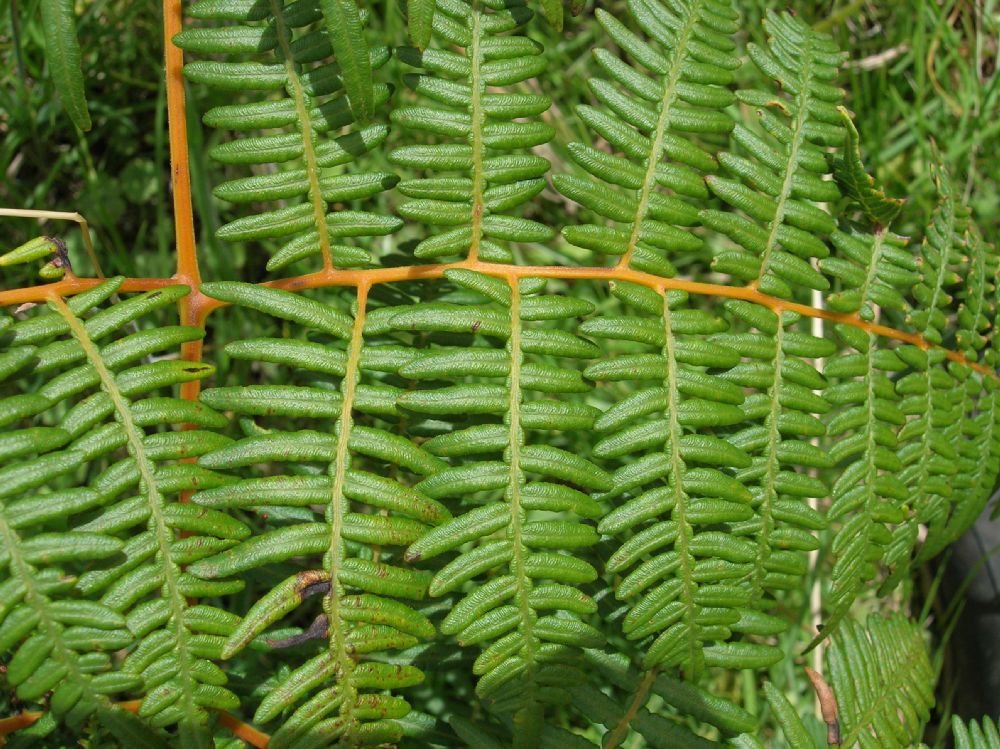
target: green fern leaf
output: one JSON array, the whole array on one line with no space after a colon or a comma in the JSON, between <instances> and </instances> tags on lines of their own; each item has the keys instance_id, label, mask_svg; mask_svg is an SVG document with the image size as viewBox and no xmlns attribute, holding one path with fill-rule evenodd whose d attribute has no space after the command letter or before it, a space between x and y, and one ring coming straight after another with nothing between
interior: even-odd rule
<instances>
[{"instance_id":1,"label":"green fern leaf","mask_svg":"<svg viewBox=\"0 0 1000 749\"><path fill-rule=\"evenodd\" d=\"M720 163L737 179L733 180L710 176L707 181L712 192L744 215L713 210L701 211L702 223L730 237L737 246L720 251L713 260L713 269L744 281L767 294L791 300L797 288L827 290L831 284L808 260L825 257L830 253L822 240L836 228L832 217L814 203L839 197L833 183L823 180L828 171L824 148L844 142L846 134L837 105L845 93L828 82L835 79L842 56L832 39L809 28L803 21L789 14L770 13L765 23L772 35L767 46L748 45L749 55L766 76L777 81L788 98L757 90L738 92L738 98L743 104L755 108L762 132L738 123L731 136L747 155L728 153L720 156Z\"/></svg>"},{"instance_id":2,"label":"green fern leaf","mask_svg":"<svg viewBox=\"0 0 1000 749\"><path fill-rule=\"evenodd\" d=\"M274 363L309 384L208 389L201 402L231 411L253 425L244 438L201 455L202 467L233 471L268 462L285 474L247 476L234 483L196 493L192 502L203 507L256 509L265 516L277 508L303 508L312 521L277 525L234 547L195 562L187 569L207 581L236 576L266 565L281 565L285 578L255 602L227 637L220 654L228 659L256 640L280 648L314 639L327 641L318 656L299 664L258 706L254 720L267 723L288 709L292 711L272 738L273 747L294 746L307 736L367 744L398 741L402 728L392 720L410 712L406 701L382 691L413 686L424 678L418 669L358 656L374 651L406 649L434 635L434 625L413 605L397 599L417 601L425 597L431 576L402 565L401 554L392 547L406 547L451 516L445 507L403 478L407 473L430 477L446 467L439 458L388 431L356 423L360 415L395 416L400 389L368 378L374 373L393 372L416 354L369 345L363 327L371 317L363 294L353 317L331 306L290 293L240 283L212 283L202 287L210 296L293 323L313 338L252 339L233 342L226 349L234 357ZM269 638L267 631L275 623L308 604L306 598L321 594L322 605L312 627L285 642ZM340 378L339 392L309 380L318 375ZM312 429L287 429L287 418L308 422ZM288 563L295 556L310 559L306 568ZM307 508L326 507L320 516Z\"/></svg>"},{"instance_id":3,"label":"green fern leaf","mask_svg":"<svg viewBox=\"0 0 1000 749\"><path fill-rule=\"evenodd\" d=\"M594 57L606 77L590 78L590 89L603 108L581 105L577 112L581 119L620 154L609 154L583 142L570 144L570 156L594 179L558 174L553 179L558 190L596 215L598 223L585 223L565 228L562 233L569 242L597 254L620 257L620 266L671 277L676 274L672 260L702 248L702 240L689 230L698 223L697 205L688 198L707 198L703 175L718 168L714 156L696 139L729 133L734 123L722 110L736 99L727 88L739 63L731 36L737 29L737 16L730 3L720 0L675 1L633 0L628 3L630 14L651 39L646 42L610 13L598 8L596 16L610 38L637 63L631 66L605 49L595 49ZM623 226L606 226L606 219ZM670 194L660 193L661 186L669 189Z\"/></svg>"},{"instance_id":4,"label":"green fern leaf","mask_svg":"<svg viewBox=\"0 0 1000 749\"><path fill-rule=\"evenodd\" d=\"M222 164L277 165L267 173L233 179L216 186L216 196L236 204L281 202L278 207L237 218L218 229L217 236L227 241L261 243L273 252L267 268L275 271L300 260L320 255L326 267L364 266L372 261L369 253L348 243L352 237L382 236L398 229L402 223L393 217L347 208L337 211L334 206L374 196L396 184L395 176L387 173L341 172L337 168L357 162L384 141L388 131L383 124L366 124L376 108L386 102L390 92L385 84L372 85L372 67L378 68L389 58L386 47L367 48L361 23L367 13L360 13L352 0L330 0L321 7L302 2L285 6L275 1L230 7L206 1L193 4L190 15L213 22L238 21L237 25L188 28L175 36L174 43L190 52L220 56L230 59L191 62L185 68L185 76L193 82L224 89L267 92L284 90L287 96L214 107L204 115L206 125L244 133L264 130L267 134L242 136L214 147L210 155Z\"/></svg>"},{"instance_id":5,"label":"green fern leaf","mask_svg":"<svg viewBox=\"0 0 1000 749\"><path fill-rule=\"evenodd\" d=\"M437 2L432 23L440 48L429 46L425 49L403 48L398 53L403 63L426 70L426 74L405 76L406 84L429 103L395 108L390 119L406 130L429 134L451 142L404 146L389 153L394 165L431 172L431 176L401 181L399 190L410 199L398 208L404 218L444 230L421 241L413 252L420 259L460 256L494 262L512 262L513 256L506 243L547 242L553 231L544 224L509 214L542 191L549 164L543 157L522 151L545 144L552 136L553 128L534 119L549 108L549 99L536 93L496 91L497 87L516 86L541 72L545 64L540 45L529 38L515 33L532 15L521 3ZM462 54L448 49L452 45L463 49ZM457 172L460 176L435 176Z\"/></svg>"}]
</instances>

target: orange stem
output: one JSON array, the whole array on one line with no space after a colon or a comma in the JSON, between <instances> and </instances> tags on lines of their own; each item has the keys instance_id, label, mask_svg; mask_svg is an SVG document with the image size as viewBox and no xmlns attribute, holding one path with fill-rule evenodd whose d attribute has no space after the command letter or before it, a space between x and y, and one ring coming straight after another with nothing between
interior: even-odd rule
<instances>
[{"instance_id":1,"label":"orange stem","mask_svg":"<svg viewBox=\"0 0 1000 749\"><path fill-rule=\"evenodd\" d=\"M862 320L857 314L839 313L766 295L751 286L733 286L662 277L630 269L609 267L519 266L466 260L457 263L419 265L360 270L345 270L333 269L267 282L263 286L290 291L300 291L317 288L370 285L441 278L448 269L466 269L501 278L539 277L566 280L626 281L658 290L679 290L691 294L738 299L762 305L777 312L790 311L805 316L853 326L880 336L913 344L925 350L941 349L950 360L1000 381L1000 376L989 367L969 360L964 354L929 342L921 335ZM52 292L70 296L98 285L99 280L73 278L46 285L0 292L0 306L42 301ZM227 304L208 298L196 290L186 298L193 325L203 325L209 313ZM168 285L176 280L135 278L126 280L122 291L141 291Z\"/></svg>"},{"instance_id":2,"label":"orange stem","mask_svg":"<svg viewBox=\"0 0 1000 749\"><path fill-rule=\"evenodd\" d=\"M58 282L34 286L4 290L0 290L0 306L8 306L43 302L53 294L63 297L72 296L93 288L105 282L107 279L93 278L80 278L68 275ZM122 292L141 292L169 286L178 282L175 278L127 278L121 289Z\"/></svg>"},{"instance_id":3,"label":"orange stem","mask_svg":"<svg viewBox=\"0 0 1000 749\"><path fill-rule=\"evenodd\" d=\"M964 354L934 344L917 334L862 320L857 314L845 314L801 304L764 294L752 286L731 286L664 277L619 267L517 266L466 260L458 263L359 270L327 270L265 283L261 285L292 291L332 286L388 283L439 278L449 269L463 268L500 278L538 277L567 280L587 280L626 281L658 290L679 290L691 294L738 299L765 306L776 312L789 311L808 317L818 318L859 328L880 336L913 344L925 350L942 348L949 359L1000 381L1000 376L991 368L969 360ZM225 305L220 302L209 302L212 309Z\"/></svg>"},{"instance_id":4,"label":"orange stem","mask_svg":"<svg viewBox=\"0 0 1000 749\"><path fill-rule=\"evenodd\" d=\"M175 235L178 256L177 279L197 290L201 280L197 257L192 206L183 71L183 51L172 42L173 37L183 29L182 0L164 0L164 43L169 143L171 166Z\"/></svg>"},{"instance_id":5,"label":"orange stem","mask_svg":"<svg viewBox=\"0 0 1000 749\"><path fill-rule=\"evenodd\" d=\"M219 725L225 727L236 737L259 749L265 749L269 744L270 736L258 730L251 725L242 721L226 712L220 710L218 721Z\"/></svg>"},{"instance_id":6,"label":"orange stem","mask_svg":"<svg viewBox=\"0 0 1000 749\"><path fill-rule=\"evenodd\" d=\"M42 717L43 713L39 712L22 712L10 717L0 719L0 748L5 742L5 737L17 731L30 726Z\"/></svg>"},{"instance_id":7,"label":"orange stem","mask_svg":"<svg viewBox=\"0 0 1000 749\"><path fill-rule=\"evenodd\" d=\"M168 124L177 261L176 280L191 287L193 292L179 301L180 324L187 326L202 327L205 321L200 290L201 278L197 255L192 205L183 70L183 51L172 42L173 37L183 29L182 0L164 0L164 37ZM183 359L194 362L201 361L203 348L201 340L183 344L181 353ZM196 400L200 389L200 380L181 385L180 397L187 400Z\"/></svg>"},{"instance_id":8,"label":"orange stem","mask_svg":"<svg viewBox=\"0 0 1000 749\"><path fill-rule=\"evenodd\" d=\"M266 749L271 737L225 711L218 710L218 723L229 731L236 737L259 749ZM11 717L0 720L0 748L4 743L5 737L17 731L32 725L45 714L39 711L25 711ZM123 702L115 703L115 707L137 713L141 704L141 699Z\"/></svg>"}]
</instances>

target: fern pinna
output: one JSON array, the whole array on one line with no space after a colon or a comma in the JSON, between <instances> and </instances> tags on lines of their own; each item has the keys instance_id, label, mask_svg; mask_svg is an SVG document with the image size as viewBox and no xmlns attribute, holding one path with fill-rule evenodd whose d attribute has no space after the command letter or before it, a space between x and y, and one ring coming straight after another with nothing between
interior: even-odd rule
<instances>
[{"instance_id":1,"label":"fern pinna","mask_svg":"<svg viewBox=\"0 0 1000 749\"><path fill-rule=\"evenodd\" d=\"M230 356L274 363L292 371L291 381L302 380L303 384L209 389L201 400L240 415L246 437L198 459L205 468L230 471L268 463L270 473L194 494L193 503L207 507L264 508L286 522L225 551L197 562L190 572L208 579L224 578L296 557L316 557L316 561L300 566L256 602L223 647L223 657L232 657L276 621L306 603L308 597L323 594L312 625L298 643L311 637L325 641L322 650L297 668L261 702L254 720L267 724L292 705L299 705L272 739L271 746L299 746L305 742L380 744L399 740L401 727L387 719L405 716L410 706L401 698L379 692L415 685L424 678L416 667L371 660L355 662L364 653L407 648L435 634L428 617L398 599L419 601L426 596L430 575L401 566L402 549L451 516L447 508L416 486L412 477L433 477L446 467L436 456L385 429L356 423L355 413L387 417L395 416L401 389L377 380L414 358L405 348L366 346L368 305L365 289L359 292L353 316L332 306L284 292L235 283L216 283L202 287L214 297L300 325L310 336L233 341L226 349ZM328 383L331 376L341 381L336 390ZM272 508L298 508L280 514ZM347 341L346 350L330 344Z\"/></svg>"},{"instance_id":2,"label":"fern pinna","mask_svg":"<svg viewBox=\"0 0 1000 749\"><path fill-rule=\"evenodd\" d=\"M403 146L390 152L389 159L399 168L429 171L433 176L404 180L398 190L409 199L399 204L399 214L408 220L446 229L422 240L413 250L414 258L425 259L460 256L473 261L511 262L514 257L508 243L545 242L555 234L549 226L510 213L542 192L550 162L528 150L546 143L554 134L551 126L537 119L551 105L547 97L532 92L504 90L537 75L546 67L540 44L516 32L532 15L522 3L497 0L450 0L437 3L432 23L433 36L440 44L423 49L403 48L398 53L402 63L427 70L424 74L404 76L405 83L428 104L396 106L391 112L392 123L408 130L440 136L445 142ZM462 53L446 47L461 47ZM440 173L462 176L435 176Z\"/></svg>"},{"instance_id":3,"label":"fern pinna","mask_svg":"<svg viewBox=\"0 0 1000 749\"><path fill-rule=\"evenodd\" d=\"M198 0L176 42L196 58L185 68L188 82L250 95L208 110L205 124L234 132L211 150L226 175L214 194L240 208L217 235L266 249L268 270L313 271L258 285L230 279L200 284L196 258L181 240L178 279L66 279L47 286L0 292L0 303L47 302L50 307L0 319L0 641L11 654L4 680L17 699L44 707L0 724L0 737L22 725L24 741L96 718L127 745L209 746L218 725L259 746L579 747L760 745L777 724L797 749L813 731L770 683L761 715L711 692L710 673L768 669L782 662L812 552L825 552L824 625L813 644L828 638L827 671L846 744L901 746L917 737L933 700L923 631L900 615L855 623L849 608L873 584L887 592L966 529L986 504L1000 466L996 364L997 258L942 173L935 174L941 200L919 240L892 231L902 207L869 178L837 78L843 57L831 40L788 13L768 15L765 42L746 47L756 73L741 68L739 13L727 0L627 0L627 14L594 11L608 43L594 51L593 102L575 110L586 140L565 145L573 165L553 176L547 150L554 135L544 54L528 6L515 0L410 0L407 10L413 48L369 45L371 12L350 0ZM534 207L553 187L575 206L559 236ZM199 397L196 383L214 369L197 361L206 317L221 373ZM517 261L532 256L592 258L583 266L530 266ZM247 663L275 672L262 684L246 684ZM179 53L174 47L169 88L177 97ZM154 327L177 304L183 324ZM734 90L745 78L775 82ZM557 21L558 2L540 6Z\"/></svg>"},{"instance_id":4,"label":"fern pinna","mask_svg":"<svg viewBox=\"0 0 1000 749\"><path fill-rule=\"evenodd\" d=\"M5 433L3 509L4 557L4 647L15 649L8 677L21 699L35 701L49 691L53 713L78 726L96 710L120 740L129 744L152 729L134 725L120 709L112 709L107 697L128 690L144 696L136 711L154 727L175 726L188 747L211 745L207 708L235 707L239 701L225 686L227 676L215 665L222 642L217 630L233 624L230 614L195 600L235 592L243 582L207 583L184 571L181 566L228 547L251 532L243 523L220 512L205 512L176 500L180 492L226 482L228 478L180 461L231 441L213 430L176 430L182 422L218 429L226 420L204 406L160 394L160 390L211 375L212 366L170 358L146 361L204 334L196 328L174 325L137 329L137 323L189 293L185 286L169 286L93 311L115 294L123 280L117 277L67 302L53 296L50 310L10 325L4 333L7 344L5 375L12 387L2 399L7 424L27 420L36 425ZM109 652L131 647L125 660L112 660Z\"/></svg>"},{"instance_id":5,"label":"fern pinna","mask_svg":"<svg viewBox=\"0 0 1000 749\"><path fill-rule=\"evenodd\" d=\"M192 82L229 91L261 93L257 101L216 106L206 113L203 121L210 127L236 131L241 136L216 145L209 154L222 165L254 168L253 176L232 178L214 188L215 197L238 204L258 204L255 210L218 228L217 237L232 242L263 242L273 252L266 266L271 271L319 254L324 268L365 265L372 257L364 248L343 243L344 238L381 236L398 230L400 219L368 211L332 209L337 204L367 199L394 185L398 178L390 173L340 170L384 142L388 131L386 125L367 121L389 98L389 88L384 82L373 88L368 70L367 97L353 102L346 96L353 83L332 58L334 46L351 48L346 37L361 37L361 17L354 3L326 3L355 10L336 22L337 33L330 35L324 23L324 5L312 2L220 2L205 0L193 3L187 14L212 25L186 29L174 37L174 43L191 53L221 55L222 60L201 60L185 65L185 75ZM363 45L351 51L365 56L364 64L378 66L388 59L388 48ZM278 207L261 211L259 204L278 202ZM284 92L280 98L268 98L269 92Z\"/></svg>"}]
</instances>

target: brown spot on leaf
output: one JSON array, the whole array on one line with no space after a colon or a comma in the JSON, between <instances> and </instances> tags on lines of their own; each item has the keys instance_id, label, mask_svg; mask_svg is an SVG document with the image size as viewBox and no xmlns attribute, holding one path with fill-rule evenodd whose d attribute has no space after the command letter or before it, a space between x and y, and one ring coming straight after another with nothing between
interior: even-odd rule
<instances>
[{"instance_id":1,"label":"brown spot on leaf","mask_svg":"<svg viewBox=\"0 0 1000 749\"><path fill-rule=\"evenodd\" d=\"M330 581L329 574L322 570L310 570L298 574L295 585L295 591L301 600L314 595L328 592L330 589Z\"/></svg>"}]
</instances>

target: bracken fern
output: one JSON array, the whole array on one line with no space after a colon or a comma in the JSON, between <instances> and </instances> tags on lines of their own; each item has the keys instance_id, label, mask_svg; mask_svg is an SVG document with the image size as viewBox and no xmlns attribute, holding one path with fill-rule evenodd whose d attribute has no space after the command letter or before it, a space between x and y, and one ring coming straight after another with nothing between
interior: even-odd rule
<instances>
[{"instance_id":1,"label":"bracken fern","mask_svg":"<svg viewBox=\"0 0 1000 749\"><path fill-rule=\"evenodd\" d=\"M788 13L767 15L767 42L746 49L767 85L733 91L740 77L739 14L726 0L629 0L627 18L595 11L612 47L594 50L593 102L575 111L593 139L567 145L574 171L550 176L546 56L528 29L532 11L518 0L411 0L406 7L412 46L397 50L408 92L391 87L388 48L368 44L367 11L350 0L198 0L175 44L202 58L186 65L188 81L254 97L210 109L205 124L238 132L211 151L228 171L215 196L246 208L218 236L267 248L270 271L319 255L322 269L263 284L199 280L196 258L182 240L178 279L66 279L48 286L0 292L0 303L48 302L25 319L0 319L0 495L0 643L13 652L5 678L14 695L49 711L31 730L38 736L97 717L127 745L143 730L183 747L211 746L216 721L262 747L267 737L226 711L273 729L270 747L385 746L579 747L761 745L771 734L758 717L710 690L705 674L766 669L779 664L813 551L830 555L821 632L832 695L820 695L839 718L844 746L903 746L918 740L933 701L933 674L921 628L901 614L854 622L850 607L872 585L887 593L972 524L991 494L1000 464L996 361L998 261L942 171L935 172L941 198L920 243L891 230L902 206L869 177L837 77L843 56L832 40ZM531 211L549 179L577 207L561 236L595 260L579 267L519 265L533 244L560 250L555 230ZM794 749L816 744L790 702L768 682L768 713ZM207 316L224 368L214 386L197 393L214 369L197 361ZM373 239L404 227L414 246L391 239L392 253L368 252ZM275 673L260 686L228 677L267 664ZM178 305L183 325L154 326L168 305ZM966 743L991 736L989 725L955 730ZM251 318L269 335L242 336L240 321ZM562 5L544 1L541 9L558 28ZM381 148L400 175L373 168ZM390 127L373 120L387 104Z\"/></svg>"}]
</instances>

